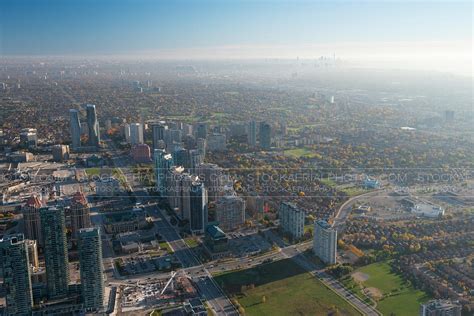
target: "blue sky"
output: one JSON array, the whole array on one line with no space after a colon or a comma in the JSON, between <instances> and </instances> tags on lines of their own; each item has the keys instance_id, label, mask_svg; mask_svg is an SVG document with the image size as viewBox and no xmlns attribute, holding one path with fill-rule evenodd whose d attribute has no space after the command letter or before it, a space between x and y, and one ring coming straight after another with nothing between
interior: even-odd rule
<instances>
[{"instance_id":1,"label":"blue sky","mask_svg":"<svg viewBox=\"0 0 474 316\"><path fill-rule=\"evenodd\" d=\"M383 42L443 42L472 40L472 6L471 2L433 1L297 1L245 1L224 0L218 1L197 0L193 1L97 0L0 0L0 55L72 55L133 54L164 50L170 51L198 49L221 47L304 47L329 43L337 45L352 42L377 44Z\"/></svg>"}]
</instances>

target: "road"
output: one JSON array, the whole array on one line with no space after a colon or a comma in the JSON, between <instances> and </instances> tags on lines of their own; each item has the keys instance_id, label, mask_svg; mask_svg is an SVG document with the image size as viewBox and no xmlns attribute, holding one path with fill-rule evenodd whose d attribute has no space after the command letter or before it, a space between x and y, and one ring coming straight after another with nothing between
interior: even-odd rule
<instances>
[{"instance_id":1,"label":"road","mask_svg":"<svg viewBox=\"0 0 474 316\"><path fill-rule=\"evenodd\" d=\"M157 205L147 205L145 208L146 212L159 220L154 221L156 231L166 240L174 252L175 256L180 262L183 268L187 268L194 267L195 270L201 271L206 275L203 277L198 275L192 271L187 271L197 286L200 293L206 300L216 315L228 315L230 316L239 315L234 306L218 285L217 285L209 271L201 263L175 229L169 222L164 213ZM121 168L128 166L127 157L116 155L112 155L112 159L114 166L122 172ZM145 199L148 200L149 196L136 196L138 202L145 204ZM141 189L139 183L130 183L130 190L133 192L135 188ZM112 148L111 153L117 152L111 140L105 143ZM144 189L144 194L149 194Z\"/></svg>"},{"instance_id":2,"label":"road","mask_svg":"<svg viewBox=\"0 0 474 316\"><path fill-rule=\"evenodd\" d=\"M155 222L158 231L161 235L168 243L174 252L175 256L179 260L187 274L190 276L197 286L202 296L207 300L211 307L217 315L239 315L230 301L213 279L212 276L205 266L201 263L178 233L171 225L164 214L162 210L154 205L146 207L146 211L153 216L161 218L161 220Z\"/></svg>"},{"instance_id":3,"label":"road","mask_svg":"<svg viewBox=\"0 0 474 316\"><path fill-rule=\"evenodd\" d=\"M346 289L345 289L343 285L333 277L325 272L324 267L319 267L315 264L309 260L302 254L292 247L288 247L282 250L285 255L289 258L293 259L293 261L306 270L312 275L322 282L331 289L338 294L344 299L361 311L366 315L371 316L377 316L382 315L373 308L362 301Z\"/></svg>"},{"instance_id":4,"label":"road","mask_svg":"<svg viewBox=\"0 0 474 316\"><path fill-rule=\"evenodd\" d=\"M216 315L239 315L235 308L219 286L218 286L210 273L229 271L244 268L249 268L259 264L262 264L264 260L271 259L272 261L290 258L327 286L365 314L371 316L381 315L375 309L365 303L345 289L343 285L325 272L323 267L318 267L301 253L311 247L311 242L302 243L298 245L285 247L284 242L277 236L271 236L280 247L278 251L274 251L255 258L240 258L217 263L209 263L205 265L201 263L175 229L170 223L167 217L161 209L156 205L149 205L145 207L147 213L160 220L154 221L156 229L169 244L174 252L176 257L182 265L183 269L191 278L197 286L201 295L205 298ZM350 203L356 199L364 195L374 194L370 192L350 199L341 206L338 211L335 218L334 227L340 227L344 224L350 212ZM119 168L127 165L123 157L113 158L114 165ZM137 201L141 203L141 197L137 197ZM136 185L132 182L132 187Z\"/></svg>"},{"instance_id":5,"label":"road","mask_svg":"<svg viewBox=\"0 0 474 316\"><path fill-rule=\"evenodd\" d=\"M305 246L304 244L295 245L281 248L281 254L286 258L291 259L300 266L322 282L340 296L368 316L375 316L380 315L380 313L351 293L338 281L333 277L325 272L325 267L321 266L318 266L301 253L312 246L310 242ZM274 235L273 239L282 239L269 230L269 233Z\"/></svg>"},{"instance_id":6,"label":"road","mask_svg":"<svg viewBox=\"0 0 474 316\"><path fill-rule=\"evenodd\" d=\"M382 189L378 189L378 190L371 191L360 195L354 196L350 198L340 206L334 218L333 227L338 229L338 233L342 231L346 222L347 218L350 214L352 209L352 206L353 202L362 197L366 197L371 196L375 194L379 194Z\"/></svg>"}]
</instances>

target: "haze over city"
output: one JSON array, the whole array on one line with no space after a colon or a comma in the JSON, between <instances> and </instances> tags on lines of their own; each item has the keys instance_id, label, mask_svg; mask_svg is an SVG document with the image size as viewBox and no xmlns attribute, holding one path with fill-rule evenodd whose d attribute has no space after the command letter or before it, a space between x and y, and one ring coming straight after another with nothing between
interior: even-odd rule
<instances>
[{"instance_id":1,"label":"haze over city","mask_svg":"<svg viewBox=\"0 0 474 316\"><path fill-rule=\"evenodd\" d=\"M299 315L474 316L474 126L472 68L472 1L343 1L233 0L223 1L67 0L0 0L0 315L214 315L285 316Z\"/></svg>"},{"instance_id":2,"label":"haze over city","mask_svg":"<svg viewBox=\"0 0 474 316\"><path fill-rule=\"evenodd\" d=\"M335 55L357 66L448 71L465 75L472 75L472 6L470 2L424 1L332 1L182 1L52 1L3 1L0 26L0 54L4 56L98 56L163 59L255 59L278 58L290 59L299 58L310 59L322 56Z\"/></svg>"}]
</instances>

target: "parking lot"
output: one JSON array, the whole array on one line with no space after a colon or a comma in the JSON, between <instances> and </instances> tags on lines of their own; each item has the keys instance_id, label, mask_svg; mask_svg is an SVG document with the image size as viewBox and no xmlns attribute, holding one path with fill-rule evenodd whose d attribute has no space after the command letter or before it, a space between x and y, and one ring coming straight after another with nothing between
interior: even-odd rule
<instances>
[{"instance_id":1,"label":"parking lot","mask_svg":"<svg viewBox=\"0 0 474 316\"><path fill-rule=\"evenodd\" d=\"M256 232L252 234L234 233L229 234L229 247L233 255L237 257L248 256L254 255L263 252L270 250L272 245L259 235Z\"/></svg>"}]
</instances>

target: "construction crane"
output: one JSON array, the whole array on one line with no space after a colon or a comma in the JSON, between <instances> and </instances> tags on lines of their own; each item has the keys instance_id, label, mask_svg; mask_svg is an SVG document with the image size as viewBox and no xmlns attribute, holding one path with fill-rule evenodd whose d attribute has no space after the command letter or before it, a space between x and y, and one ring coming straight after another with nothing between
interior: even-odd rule
<instances>
[{"instance_id":1,"label":"construction crane","mask_svg":"<svg viewBox=\"0 0 474 316\"><path fill-rule=\"evenodd\" d=\"M170 278L163 289L160 293L160 295L163 295L166 290L168 287L172 282L174 278L177 273L178 272L173 271Z\"/></svg>"}]
</instances>

